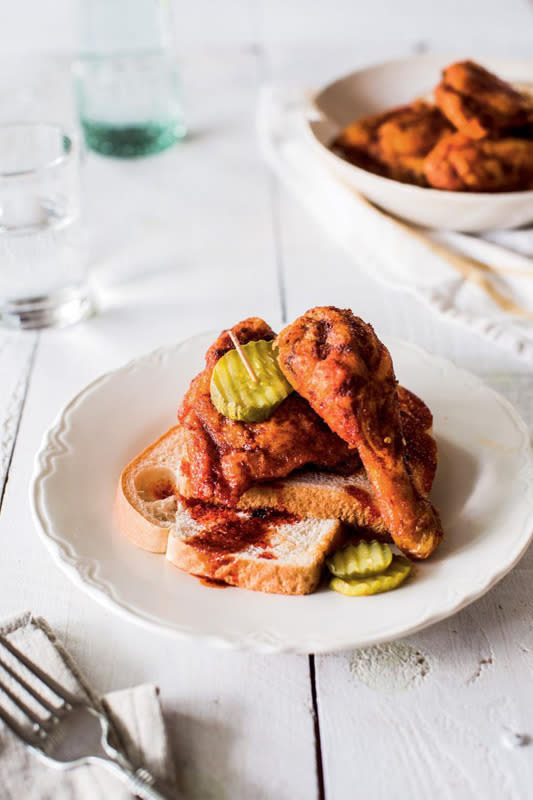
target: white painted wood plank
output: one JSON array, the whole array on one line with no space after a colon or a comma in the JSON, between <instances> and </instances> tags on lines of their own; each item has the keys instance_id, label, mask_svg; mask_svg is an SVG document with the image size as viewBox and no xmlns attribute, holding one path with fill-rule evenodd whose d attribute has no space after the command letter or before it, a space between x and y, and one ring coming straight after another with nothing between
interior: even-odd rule
<instances>
[{"instance_id":1,"label":"white painted wood plank","mask_svg":"<svg viewBox=\"0 0 533 800\"><path fill-rule=\"evenodd\" d=\"M470 0L467 4L456 0L436 6L417 0L405 0L400 4L379 0L370 5L350 0L337 0L333 3L322 3L297 0L287 3L282 0L254 0L229 0L225 3L214 3L210 0L197 0L185 7L179 0L171 0L174 12L176 39L179 47L228 44L239 46L257 39L272 44L278 43L292 49L303 43L321 47L326 43L349 44L355 52L361 43L369 42L377 52L381 47L416 39L438 45L444 40L455 43L465 54L478 45L511 52L515 46L531 44L529 9L527 0L507 0L504 7L498 0ZM76 41L75 3L70 0L48 0L47 4L34 0L26 0L6 7L0 32L0 52L19 51L32 52L43 50L50 52L61 50L73 51Z\"/></svg>"},{"instance_id":2,"label":"white painted wood plank","mask_svg":"<svg viewBox=\"0 0 533 800\"><path fill-rule=\"evenodd\" d=\"M406 640L357 652L317 659L317 681L326 796L340 799L353 797L354 787L363 795L377 799L396 798L459 800L478 797L528 799L533 775L529 741L531 734L531 678L533 641L530 623L532 562L530 558L487 596L456 616Z\"/></svg>"},{"instance_id":3,"label":"white painted wood plank","mask_svg":"<svg viewBox=\"0 0 533 800\"><path fill-rule=\"evenodd\" d=\"M260 3L259 24L263 42L268 45L278 44L292 51L300 45L312 46L320 50L325 44L350 45L355 54L360 43L370 43L378 54L385 48L415 41L425 41L434 48L444 42L452 44L466 54L479 47L511 51L516 47L531 44L531 9L526 1L511 0L503 7L495 0L469 0L468 4L456 0L438 5L425 3L420 0L405 0L400 4L382 0L374 0L371 6L358 2L338 0L334 3L310 3L305 0L293 0L290 4L279 0L264 0Z\"/></svg>"},{"instance_id":4,"label":"white painted wood plank","mask_svg":"<svg viewBox=\"0 0 533 800\"><path fill-rule=\"evenodd\" d=\"M355 785L362 795L377 799L394 798L461 800L474 797L528 799L533 775L530 747L533 736L531 722L533 650L533 633L531 627L531 582L533 574L533 549L529 550L516 569L485 597L452 618L398 642L331 657L318 657L316 665L318 699L326 796L342 799L352 797ZM487 382L507 395L533 428L533 377L506 374L487 376ZM502 550L505 546L505 531L502 531Z\"/></svg>"},{"instance_id":5,"label":"white painted wood plank","mask_svg":"<svg viewBox=\"0 0 533 800\"><path fill-rule=\"evenodd\" d=\"M27 334L15 331L0 331L0 506L9 467L11 460L30 373L32 358L36 342L36 335L31 333Z\"/></svg>"},{"instance_id":6,"label":"white painted wood plank","mask_svg":"<svg viewBox=\"0 0 533 800\"><path fill-rule=\"evenodd\" d=\"M42 332L0 521L1 550L0 611L2 617L28 607L49 620L95 685L102 691L152 680L159 685L187 798L257 798L267 800L306 800L317 796L313 720L307 657L268 658L208 649L195 643L179 642L142 629L107 612L71 584L50 559L37 538L29 513L27 494L33 459L44 431L63 403L95 376L146 350L213 327L220 328L254 312L277 322L279 303L267 175L254 150L253 107L257 82L256 57L251 52L224 59L202 56L187 65L191 105L189 114L197 136L183 146L149 160L126 164L92 158L87 167L88 206L96 281L103 304L100 315L68 330Z\"/></svg>"}]
</instances>

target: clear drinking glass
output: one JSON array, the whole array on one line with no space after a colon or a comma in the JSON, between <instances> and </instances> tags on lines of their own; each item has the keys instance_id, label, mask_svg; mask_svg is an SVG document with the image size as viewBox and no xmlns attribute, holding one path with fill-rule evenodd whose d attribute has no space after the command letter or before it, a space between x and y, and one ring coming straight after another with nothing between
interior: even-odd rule
<instances>
[{"instance_id":1,"label":"clear drinking glass","mask_svg":"<svg viewBox=\"0 0 533 800\"><path fill-rule=\"evenodd\" d=\"M79 149L75 141L58 126L42 123L15 123L0 125L0 323L18 328L35 328L64 325L75 322L90 313L91 305L86 281L87 261L80 223L80 178Z\"/></svg>"},{"instance_id":2,"label":"clear drinking glass","mask_svg":"<svg viewBox=\"0 0 533 800\"><path fill-rule=\"evenodd\" d=\"M173 49L170 7L168 0L81 0L80 13L80 53L76 67L76 94L80 121L88 148L103 154L122 157L141 156L161 151L185 136L185 131L175 57Z\"/></svg>"}]
</instances>

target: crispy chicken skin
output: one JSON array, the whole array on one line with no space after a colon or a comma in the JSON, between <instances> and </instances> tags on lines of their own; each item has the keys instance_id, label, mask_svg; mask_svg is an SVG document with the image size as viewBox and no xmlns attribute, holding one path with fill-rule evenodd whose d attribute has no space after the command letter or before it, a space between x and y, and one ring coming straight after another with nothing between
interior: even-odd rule
<instances>
[{"instance_id":1,"label":"crispy chicken skin","mask_svg":"<svg viewBox=\"0 0 533 800\"><path fill-rule=\"evenodd\" d=\"M394 179L426 186L422 160L443 135L453 130L438 108L423 101L417 101L411 104L395 108L383 113L366 117L353 123L343 130L334 142L334 146L347 159L358 165Z\"/></svg>"},{"instance_id":2,"label":"crispy chicken skin","mask_svg":"<svg viewBox=\"0 0 533 800\"><path fill-rule=\"evenodd\" d=\"M443 71L442 80L435 89L435 101L443 113L460 132L474 139L478 139L488 136L495 137L506 131L520 133L526 136L533 134L533 100L471 60L452 64Z\"/></svg>"},{"instance_id":3,"label":"crispy chicken skin","mask_svg":"<svg viewBox=\"0 0 533 800\"><path fill-rule=\"evenodd\" d=\"M358 452L377 497L381 513L397 546L413 558L427 558L434 550L443 536L438 514L412 476L406 458L404 438L401 424L397 385L390 354L374 333L372 327L353 315L351 311L328 307L317 307L309 311L283 330L277 338L280 365L288 380L338 435Z\"/></svg>"},{"instance_id":4,"label":"crispy chicken skin","mask_svg":"<svg viewBox=\"0 0 533 800\"><path fill-rule=\"evenodd\" d=\"M182 456L182 471L186 471L193 496L198 499L231 504L252 484L285 476L297 468L310 464L341 473L352 473L361 465L359 455L335 434L300 395L294 393L283 402L269 419L261 423L235 422L219 414L210 400L210 382L212 370L218 359L234 345L224 331L207 351L205 368L192 382L177 414L184 428L184 452ZM428 432L432 425L432 414L422 401L406 389L398 387L401 406L401 415L406 441L406 455L411 465L414 480L422 493L429 494L437 464L436 443ZM262 319L250 318L231 328L242 344L253 340L274 338L274 333Z\"/></svg>"},{"instance_id":5,"label":"crispy chicken skin","mask_svg":"<svg viewBox=\"0 0 533 800\"><path fill-rule=\"evenodd\" d=\"M228 419L216 410L210 398L210 381L213 368L218 359L234 346L227 332L223 332L206 353L206 367L192 382L179 410L178 417L185 430L182 468L187 474L196 499L215 501L229 505L235 504L241 494L254 483L286 476L299 467L309 464L324 468L351 472L361 464L358 456L326 424L311 408L304 398L295 393L291 394L266 421L258 423L245 423ZM249 318L231 328L241 343L263 339L272 340L275 334L264 321L258 318Z\"/></svg>"},{"instance_id":6,"label":"crispy chicken skin","mask_svg":"<svg viewBox=\"0 0 533 800\"><path fill-rule=\"evenodd\" d=\"M404 448L404 457L406 461L414 483L419 493L428 497L432 487L436 472L438 459L436 442L430 432L433 424L433 418L430 410L419 397L398 384L397 389Z\"/></svg>"},{"instance_id":7,"label":"crispy chicken skin","mask_svg":"<svg viewBox=\"0 0 533 800\"><path fill-rule=\"evenodd\" d=\"M428 183L435 188L454 191L494 192L523 190L533 188L533 140L510 138L496 140L488 139L479 140L470 138L461 133L455 133L442 139L426 158L424 169Z\"/></svg>"}]
</instances>

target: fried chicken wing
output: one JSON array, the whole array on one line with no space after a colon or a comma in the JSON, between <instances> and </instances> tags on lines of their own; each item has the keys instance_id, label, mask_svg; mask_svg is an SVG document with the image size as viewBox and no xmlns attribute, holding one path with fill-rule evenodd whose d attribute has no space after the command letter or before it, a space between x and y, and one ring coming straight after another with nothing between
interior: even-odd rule
<instances>
[{"instance_id":1,"label":"fried chicken wing","mask_svg":"<svg viewBox=\"0 0 533 800\"><path fill-rule=\"evenodd\" d=\"M497 140L485 139L481 140L471 139L461 133L456 133L443 138L426 158L424 168L425 174L429 184L435 188L456 191L496 192L501 191L513 191L533 188L533 141L514 138L508 138Z\"/></svg>"},{"instance_id":2,"label":"fried chicken wing","mask_svg":"<svg viewBox=\"0 0 533 800\"><path fill-rule=\"evenodd\" d=\"M207 501L212 500L230 505L234 504L242 493L254 483L286 476L299 467L309 464L328 469L351 472L361 464L359 458L327 425L311 408L305 399L294 393L284 400L268 420L258 423L245 423L226 418L215 409L210 396L211 373L218 359L234 346L227 332L223 332L206 353L206 367L192 382L182 402L178 415L184 429L184 450L181 470L187 473L194 497ZM275 334L262 319L250 318L231 328L241 343L262 339L271 340Z\"/></svg>"},{"instance_id":3,"label":"fried chicken wing","mask_svg":"<svg viewBox=\"0 0 533 800\"><path fill-rule=\"evenodd\" d=\"M399 107L383 113L366 117L348 126L336 139L333 146L346 158L362 167L394 179L426 186L423 165L424 156L430 151L443 135L451 131L451 126L438 108L423 101L417 101L409 105Z\"/></svg>"},{"instance_id":4,"label":"fried chicken wing","mask_svg":"<svg viewBox=\"0 0 533 800\"><path fill-rule=\"evenodd\" d=\"M432 553L442 537L442 530L438 514L412 476L406 459L404 438L401 424L397 385L390 354L374 333L372 327L353 315L351 311L327 307L317 307L309 311L283 330L277 339L280 366L289 381L338 435L358 452L376 494L381 513L395 542L403 551L416 558L426 558Z\"/></svg>"},{"instance_id":5,"label":"fried chicken wing","mask_svg":"<svg viewBox=\"0 0 533 800\"><path fill-rule=\"evenodd\" d=\"M515 89L511 85L472 61L464 61L452 64L443 71L442 80L435 89L435 100L442 112L460 132L471 138L478 139L488 136L495 137L504 132L514 132L526 136L533 135L533 98Z\"/></svg>"}]
</instances>

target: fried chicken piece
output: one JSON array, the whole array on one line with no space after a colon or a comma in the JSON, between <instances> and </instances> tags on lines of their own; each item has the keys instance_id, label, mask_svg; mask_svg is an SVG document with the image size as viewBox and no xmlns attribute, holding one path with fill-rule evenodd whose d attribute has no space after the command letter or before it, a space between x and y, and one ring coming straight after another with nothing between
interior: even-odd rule
<instances>
[{"instance_id":1,"label":"fried chicken piece","mask_svg":"<svg viewBox=\"0 0 533 800\"><path fill-rule=\"evenodd\" d=\"M428 497L432 487L436 472L438 458L436 442L431 433L433 424L433 418L430 410L424 402L416 395L399 384L397 389L404 448L404 457L413 481L418 492L423 496Z\"/></svg>"},{"instance_id":2,"label":"fried chicken piece","mask_svg":"<svg viewBox=\"0 0 533 800\"><path fill-rule=\"evenodd\" d=\"M456 133L443 138L426 158L424 168L428 183L435 188L453 191L490 192L522 190L533 188L533 141L514 138L508 138L497 140L485 139L481 140L471 139L461 133Z\"/></svg>"},{"instance_id":3,"label":"fried chicken piece","mask_svg":"<svg viewBox=\"0 0 533 800\"><path fill-rule=\"evenodd\" d=\"M405 182L426 185L423 167L423 159L443 135L451 131L451 126L438 108L423 101L417 101L412 104L395 108L383 113L366 117L348 126L336 139L333 146L346 158L357 165L391 178Z\"/></svg>"},{"instance_id":4,"label":"fried chicken piece","mask_svg":"<svg viewBox=\"0 0 533 800\"><path fill-rule=\"evenodd\" d=\"M296 468L309 464L340 473L351 474L361 467L361 462L357 453L338 437L298 394L294 393L283 402L269 419L261 423L248 423L233 421L219 414L211 402L210 393L211 373L218 359L234 346L225 331L207 351L205 368L192 382L182 402L178 415L184 430L184 447L181 470L186 475L191 495L198 499L232 504L254 483L286 476ZM407 444L407 455L421 492L429 493L436 468L436 444L428 432L432 424L431 413L422 401L406 389L399 387L402 420ZM260 319L250 318L231 328L241 343L264 338L270 340L275 336L269 326Z\"/></svg>"},{"instance_id":5,"label":"fried chicken piece","mask_svg":"<svg viewBox=\"0 0 533 800\"><path fill-rule=\"evenodd\" d=\"M437 107L422 101L416 101L409 105L390 113L389 117L379 127L377 133L377 146L380 158L386 163L393 163L396 158L403 157L424 157L445 132L449 132L451 127L446 119Z\"/></svg>"},{"instance_id":6,"label":"fried chicken piece","mask_svg":"<svg viewBox=\"0 0 533 800\"><path fill-rule=\"evenodd\" d=\"M378 114L368 115L360 119L355 121L343 129L334 141L333 145L348 152L351 150L360 151L371 153L374 149L376 145L376 139L380 126L398 114L403 112L408 106L402 106Z\"/></svg>"},{"instance_id":7,"label":"fried chicken piece","mask_svg":"<svg viewBox=\"0 0 533 800\"><path fill-rule=\"evenodd\" d=\"M328 307L317 307L309 311L283 330L277 339L280 364L285 375L294 387L339 436L357 450L376 495L380 511L397 546L413 558L426 558L434 551L443 534L438 514L412 477L406 459L404 439L401 424L397 385L390 354L374 333L372 327L353 315L351 311Z\"/></svg>"},{"instance_id":8,"label":"fried chicken piece","mask_svg":"<svg viewBox=\"0 0 533 800\"><path fill-rule=\"evenodd\" d=\"M515 89L511 85L472 61L464 61L452 64L443 71L441 83L435 88L435 100L442 112L460 132L471 138L478 139L487 136L497 137L504 132L512 132L526 136L533 135L533 98Z\"/></svg>"},{"instance_id":9,"label":"fried chicken piece","mask_svg":"<svg viewBox=\"0 0 533 800\"><path fill-rule=\"evenodd\" d=\"M217 411L210 398L210 383L212 371L218 359L234 346L227 332L223 332L206 353L206 367L192 382L179 410L178 417L184 428L184 450L181 469L187 476L194 498L233 505L244 491L254 483L286 476L299 467L309 464L328 469L351 472L360 466L359 457L326 424L311 408L305 399L294 393L284 400L268 420L256 424L230 420ZM241 343L263 339L270 340L275 336L271 329L262 319L250 318L232 327L233 331Z\"/></svg>"}]
</instances>

